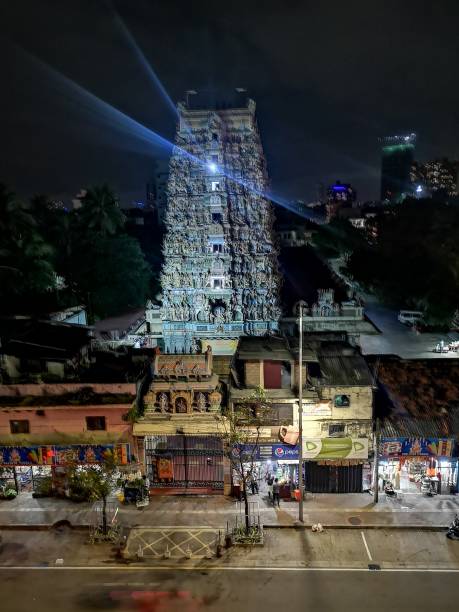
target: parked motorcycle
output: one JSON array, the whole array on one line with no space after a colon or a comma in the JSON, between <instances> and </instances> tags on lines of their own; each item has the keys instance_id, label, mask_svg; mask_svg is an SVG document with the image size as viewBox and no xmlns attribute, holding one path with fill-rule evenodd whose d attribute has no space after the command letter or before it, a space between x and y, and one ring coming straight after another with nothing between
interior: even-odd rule
<instances>
[{"instance_id":1,"label":"parked motorcycle","mask_svg":"<svg viewBox=\"0 0 459 612\"><path fill-rule=\"evenodd\" d=\"M386 495L386 496L394 498L397 497L397 493L394 488L391 482L387 481L384 486L384 491Z\"/></svg>"},{"instance_id":2,"label":"parked motorcycle","mask_svg":"<svg viewBox=\"0 0 459 612\"><path fill-rule=\"evenodd\" d=\"M459 540L459 519L458 515L456 515L447 532L446 535L449 539L455 540Z\"/></svg>"},{"instance_id":3,"label":"parked motorcycle","mask_svg":"<svg viewBox=\"0 0 459 612\"><path fill-rule=\"evenodd\" d=\"M424 477L421 481L421 485L420 489L421 493L427 496L431 497L435 495L436 495L436 490L432 483L430 478L428 477Z\"/></svg>"}]
</instances>

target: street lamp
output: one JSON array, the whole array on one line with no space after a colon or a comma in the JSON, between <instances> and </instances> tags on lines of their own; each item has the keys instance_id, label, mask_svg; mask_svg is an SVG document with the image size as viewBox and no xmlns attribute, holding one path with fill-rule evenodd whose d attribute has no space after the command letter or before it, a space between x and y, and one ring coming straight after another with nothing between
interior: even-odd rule
<instances>
[{"instance_id":1,"label":"street lamp","mask_svg":"<svg viewBox=\"0 0 459 612\"><path fill-rule=\"evenodd\" d=\"M303 378L302 373L303 351L303 309L305 302L300 300L298 304L299 314L299 367L298 386L299 426L299 477L298 479L300 496L299 497L299 514L298 519L302 524L304 520L303 515L304 490L303 475L303 413L303 397Z\"/></svg>"}]
</instances>

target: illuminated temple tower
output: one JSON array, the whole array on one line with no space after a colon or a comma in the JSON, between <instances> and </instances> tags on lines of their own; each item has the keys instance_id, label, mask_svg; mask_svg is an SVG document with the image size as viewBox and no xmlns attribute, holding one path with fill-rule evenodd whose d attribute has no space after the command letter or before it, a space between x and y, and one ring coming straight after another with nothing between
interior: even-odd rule
<instances>
[{"instance_id":1,"label":"illuminated temple tower","mask_svg":"<svg viewBox=\"0 0 459 612\"><path fill-rule=\"evenodd\" d=\"M210 344L216 353L232 352L240 335L262 335L277 329L280 312L278 303L279 283L276 248L273 241L273 216L272 203L262 196L268 185L266 165L255 116L255 103L250 99L243 108L207 109L192 109L179 103L179 119L174 150L170 161L165 222L166 232L163 246L164 264L161 278L163 307L163 329L166 352L196 352Z\"/></svg>"}]
</instances>

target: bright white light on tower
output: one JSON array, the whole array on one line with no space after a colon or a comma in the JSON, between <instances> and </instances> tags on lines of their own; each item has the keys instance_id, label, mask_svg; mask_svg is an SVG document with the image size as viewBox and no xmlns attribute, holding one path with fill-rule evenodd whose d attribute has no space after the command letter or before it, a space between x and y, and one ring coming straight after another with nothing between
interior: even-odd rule
<instances>
[{"instance_id":1,"label":"bright white light on tower","mask_svg":"<svg viewBox=\"0 0 459 612\"><path fill-rule=\"evenodd\" d=\"M421 193L423 191L423 187L420 185L419 184L416 188L416 192L419 193Z\"/></svg>"},{"instance_id":2,"label":"bright white light on tower","mask_svg":"<svg viewBox=\"0 0 459 612\"><path fill-rule=\"evenodd\" d=\"M213 162L209 162L208 165L209 170L213 173L216 173L217 169L217 165Z\"/></svg>"}]
</instances>

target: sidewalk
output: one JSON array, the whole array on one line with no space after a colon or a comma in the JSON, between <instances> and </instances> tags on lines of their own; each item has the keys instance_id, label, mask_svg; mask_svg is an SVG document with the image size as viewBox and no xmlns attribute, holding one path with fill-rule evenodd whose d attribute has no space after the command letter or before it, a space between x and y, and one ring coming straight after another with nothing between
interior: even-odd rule
<instances>
[{"instance_id":1,"label":"sidewalk","mask_svg":"<svg viewBox=\"0 0 459 612\"><path fill-rule=\"evenodd\" d=\"M373 504L373 499L368 493L360 494L307 494L304 504L304 523L308 526L319 522L329 527L447 527L459 510L459 496L439 496L428 498L415 494L404 494L395 499L388 499L382 494L378 504ZM233 499L220 496L154 496L147 508L139 509L131 505L119 505L118 521L127 527L140 526L200 526L225 527L228 522L233 523L236 515L241 512L241 506ZM49 498L35 499L28 493L23 493L12 501L0 501L0 529L16 527L45 528L61 520L67 520L74 526L84 526L92 523L92 504ZM281 501L281 508L273 508L263 494L249 497L250 502L255 504L254 511L259 512L261 524L268 527L284 527L293 526L298 516L298 503Z\"/></svg>"}]
</instances>

